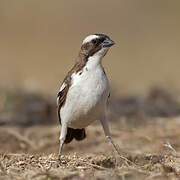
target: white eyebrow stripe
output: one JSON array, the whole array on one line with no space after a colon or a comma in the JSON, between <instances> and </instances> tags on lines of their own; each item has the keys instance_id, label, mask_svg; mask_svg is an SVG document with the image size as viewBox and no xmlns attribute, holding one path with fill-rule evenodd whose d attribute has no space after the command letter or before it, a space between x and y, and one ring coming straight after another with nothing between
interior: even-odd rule
<instances>
[{"instance_id":1,"label":"white eyebrow stripe","mask_svg":"<svg viewBox=\"0 0 180 180\"><path fill-rule=\"evenodd\" d=\"M82 44L84 44L93 40L94 39L99 38L99 36L95 35L90 35L88 36L84 39Z\"/></svg>"}]
</instances>

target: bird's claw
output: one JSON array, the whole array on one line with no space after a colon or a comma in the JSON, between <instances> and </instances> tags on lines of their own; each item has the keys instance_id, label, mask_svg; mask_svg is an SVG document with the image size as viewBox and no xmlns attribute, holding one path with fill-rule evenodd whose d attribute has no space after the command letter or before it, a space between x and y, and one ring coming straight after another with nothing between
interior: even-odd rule
<instances>
[{"instance_id":1,"label":"bird's claw","mask_svg":"<svg viewBox=\"0 0 180 180\"><path fill-rule=\"evenodd\" d=\"M58 169L61 165L62 164L61 159L62 158L58 157L57 162L57 167Z\"/></svg>"}]
</instances>

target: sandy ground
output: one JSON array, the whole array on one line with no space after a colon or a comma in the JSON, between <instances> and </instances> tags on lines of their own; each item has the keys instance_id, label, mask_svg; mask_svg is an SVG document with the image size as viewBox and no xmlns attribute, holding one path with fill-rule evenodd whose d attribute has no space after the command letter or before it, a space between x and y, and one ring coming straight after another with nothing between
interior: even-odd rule
<instances>
[{"instance_id":1,"label":"sandy ground","mask_svg":"<svg viewBox=\"0 0 180 180\"><path fill-rule=\"evenodd\" d=\"M122 123L113 123L111 128L113 138L119 149L119 151L122 157L113 152L111 145L105 140L101 125L95 124L87 128L87 138L83 141L80 142L74 141L64 147L62 159L62 166L58 168L56 162L57 158L58 146L59 127L57 125L49 126L33 126L28 128L16 127L0 127L0 179L74 179L112 179L133 180L150 179L154 180L159 179L180 179L180 141L179 139L180 117L175 118L158 118L154 119L153 123L133 128L122 126Z\"/></svg>"},{"instance_id":2,"label":"sandy ground","mask_svg":"<svg viewBox=\"0 0 180 180\"><path fill-rule=\"evenodd\" d=\"M114 152L111 145L105 138L101 125L97 122L87 128L87 138L80 142L75 141L64 146L61 167L57 167L57 157L59 145L59 137L60 127L56 115L55 101L52 97L44 96L40 94L27 92L21 89L0 91L0 95L1 99L0 104L0 179L27 180L62 179L66 180L85 179L98 179L143 180L162 180L167 179L169 180L180 179L180 117L180 105L178 95L170 91L160 88L153 88L144 96L118 96L116 92L112 92L109 103L108 118L110 122L112 137L119 150L120 155Z\"/></svg>"}]
</instances>

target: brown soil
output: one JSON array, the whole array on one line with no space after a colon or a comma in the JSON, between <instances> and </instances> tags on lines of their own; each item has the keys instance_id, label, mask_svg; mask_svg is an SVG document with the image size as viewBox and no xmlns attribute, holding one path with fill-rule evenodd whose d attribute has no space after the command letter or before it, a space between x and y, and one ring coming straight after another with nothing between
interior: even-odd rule
<instances>
[{"instance_id":1,"label":"brown soil","mask_svg":"<svg viewBox=\"0 0 180 180\"><path fill-rule=\"evenodd\" d=\"M106 179L139 180L150 179L154 180L159 179L180 179L180 139L179 141L180 118L179 117L171 119L157 118L150 124L136 128L123 127L121 123L113 124L112 129L113 138L119 148L122 158L113 152L110 144L105 140L101 125L95 124L87 129L87 139L81 142L74 141L70 144L64 146L61 167L57 167L58 138L59 134L59 126L33 126L29 128L16 127L1 127L0 132L0 179L74 179Z\"/></svg>"},{"instance_id":2,"label":"brown soil","mask_svg":"<svg viewBox=\"0 0 180 180\"><path fill-rule=\"evenodd\" d=\"M93 125L86 128L87 134L87 138L83 141L79 142L75 141L64 146L61 167L57 167L57 156L59 145L59 133L60 129L56 115L54 99L33 93L28 93L21 90L15 91L1 91L0 96L1 97L0 108L0 180L9 179L21 180L24 179L28 180L61 179L67 180L84 179L98 179L144 180L165 180L163 179L173 180L180 179L180 117L180 109L178 96L163 89L153 88L146 96L129 96L125 97L117 96L116 93L112 93L109 105L108 119L110 120L112 136L118 148L121 155L116 154L109 143L105 139L101 125L96 122Z\"/></svg>"}]
</instances>

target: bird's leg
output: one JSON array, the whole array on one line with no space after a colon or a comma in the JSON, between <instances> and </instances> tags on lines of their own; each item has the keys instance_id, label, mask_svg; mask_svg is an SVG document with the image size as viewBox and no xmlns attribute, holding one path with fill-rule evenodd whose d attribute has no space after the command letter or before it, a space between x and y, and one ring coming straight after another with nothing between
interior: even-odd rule
<instances>
[{"instance_id":1,"label":"bird's leg","mask_svg":"<svg viewBox=\"0 0 180 180\"><path fill-rule=\"evenodd\" d=\"M111 137L109 129L108 122L105 116L104 119L101 120L101 124L102 124L105 135L108 140L111 144L114 150L119 156L120 158L124 160L127 166L128 166L128 163L126 162L132 162L130 161L125 157L122 156L118 150L118 149L114 143Z\"/></svg>"},{"instance_id":2,"label":"bird's leg","mask_svg":"<svg viewBox=\"0 0 180 180\"><path fill-rule=\"evenodd\" d=\"M101 124L102 124L105 135L108 140L111 144L115 152L119 155L121 154L119 152L111 137L108 124L106 117L102 120L101 119Z\"/></svg>"},{"instance_id":3,"label":"bird's leg","mask_svg":"<svg viewBox=\"0 0 180 180\"><path fill-rule=\"evenodd\" d=\"M62 124L60 135L60 139L59 137L60 143L59 149L58 160L58 167L61 163L61 157L63 145L66 137L67 131L67 125L66 124Z\"/></svg>"}]
</instances>

